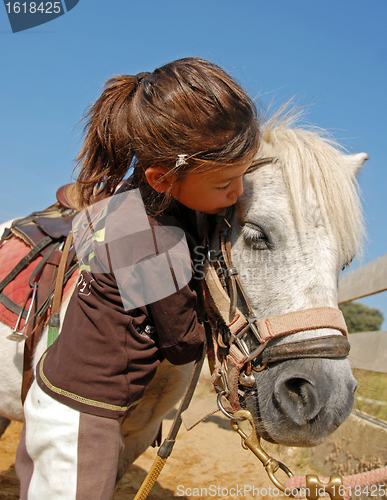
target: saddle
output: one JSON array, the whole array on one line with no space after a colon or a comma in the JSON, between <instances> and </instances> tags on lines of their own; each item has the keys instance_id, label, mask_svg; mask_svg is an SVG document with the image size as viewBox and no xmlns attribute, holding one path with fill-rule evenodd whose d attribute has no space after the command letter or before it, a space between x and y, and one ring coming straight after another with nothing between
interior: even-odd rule
<instances>
[{"instance_id":1,"label":"saddle","mask_svg":"<svg viewBox=\"0 0 387 500\"><path fill-rule=\"evenodd\" d=\"M14 326L14 333L8 338L19 341L25 339L22 396L23 402L33 379L32 361L36 346L43 330L54 310L53 299L58 302L57 308L59 313L60 300L70 291L78 276L78 266L74 248L64 244L71 233L73 219L82 208L79 203L75 184L70 184L60 188L57 193L57 202L43 211L35 212L25 218L14 221L10 228L6 228L0 242L0 319L10 326ZM57 284L58 270L61 276L59 285ZM15 255L21 257L15 266ZM8 263L10 271L4 272ZM14 251L13 260L9 254Z\"/></svg>"}]
</instances>

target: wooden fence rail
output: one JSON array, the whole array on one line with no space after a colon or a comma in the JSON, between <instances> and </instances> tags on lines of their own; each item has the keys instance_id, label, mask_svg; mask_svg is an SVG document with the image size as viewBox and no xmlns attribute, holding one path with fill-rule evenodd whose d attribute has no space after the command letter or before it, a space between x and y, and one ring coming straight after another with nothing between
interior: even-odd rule
<instances>
[{"instance_id":1,"label":"wooden fence rail","mask_svg":"<svg viewBox=\"0 0 387 500\"><path fill-rule=\"evenodd\" d=\"M352 368L362 369L376 372L387 373L387 331L373 331L375 332L354 333L349 335L349 340L351 345L351 349L349 359Z\"/></svg>"},{"instance_id":2,"label":"wooden fence rail","mask_svg":"<svg viewBox=\"0 0 387 500\"><path fill-rule=\"evenodd\" d=\"M358 411L354 411L351 415L330 438L327 442L310 450L310 462L320 474L327 476L338 473L345 475L356 473L387 465L387 422L378 419ZM387 254L361 267L342 276L339 281L339 303L351 301L387 290ZM352 367L377 372L387 373L387 331L376 331L350 334L349 339L351 346L349 358ZM369 500L369 495L364 493L359 496L352 495L352 500ZM387 496L378 494L376 498L385 500ZM384 404L376 400L374 403Z\"/></svg>"},{"instance_id":3,"label":"wooden fence rail","mask_svg":"<svg viewBox=\"0 0 387 500\"><path fill-rule=\"evenodd\" d=\"M385 255L355 270L349 272L341 276L339 282L339 303L347 302L371 295L387 290L387 253Z\"/></svg>"},{"instance_id":4,"label":"wooden fence rail","mask_svg":"<svg viewBox=\"0 0 387 500\"><path fill-rule=\"evenodd\" d=\"M353 271L351 271L341 276L339 282L339 304L378 293L387 290L387 254ZM349 359L353 368L363 369L378 372L387 373L387 331L378 331L376 332L367 332L350 334L349 338L351 345L351 350Z\"/></svg>"}]
</instances>

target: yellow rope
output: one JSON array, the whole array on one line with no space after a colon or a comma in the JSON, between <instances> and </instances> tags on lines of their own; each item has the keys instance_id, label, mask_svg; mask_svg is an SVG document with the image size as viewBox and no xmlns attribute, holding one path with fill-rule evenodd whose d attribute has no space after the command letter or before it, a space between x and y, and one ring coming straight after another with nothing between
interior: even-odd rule
<instances>
[{"instance_id":1,"label":"yellow rope","mask_svg":"<svg viewBox=\"0 0 387 500\"><path fill-rule=\"evenodd\" d=\"M145 500L151 490L162 470L167 459L167 457L161 457L157 455L155 460L151 468L141 486L133 500Z\"/></svg>"}]
</instances>

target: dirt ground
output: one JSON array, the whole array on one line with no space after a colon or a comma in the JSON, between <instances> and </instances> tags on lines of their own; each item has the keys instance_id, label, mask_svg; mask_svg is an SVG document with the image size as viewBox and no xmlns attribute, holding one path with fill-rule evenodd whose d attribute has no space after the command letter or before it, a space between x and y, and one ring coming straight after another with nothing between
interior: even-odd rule
<instances>
[{"instance_id":1,"label":"dirt ground","mask_svg":"<svg viewBox=\"0 0 387 500\"><path fill-rule=\"evenodd\" d=\"M272 498L277 493L261 465L253 454L241 447L239 435L231 429L228 419L219 413L187 432L183 427L179 432L174 449L149 496L149 500L166 500L179 497L185 500L197 500L210 498L217 500L234 500L238 498ZM13 464L22 424L13 421L0 440L0 494L0 500L17 500L19 488ZM122 480L113 500L132 500L156 457L156 449L150 448L131 467ZM282 448L269 445L265 447L268 453L284 462L297 474L305 473L307 466L304 459L304 452L296 448ZM165 437L172 422L172 417L164 420L163 429L163 438ZM202 380L195 398L207 391L207 382ZM288 498L282 495L278 498Z\"/></svg>"}]
</instances>

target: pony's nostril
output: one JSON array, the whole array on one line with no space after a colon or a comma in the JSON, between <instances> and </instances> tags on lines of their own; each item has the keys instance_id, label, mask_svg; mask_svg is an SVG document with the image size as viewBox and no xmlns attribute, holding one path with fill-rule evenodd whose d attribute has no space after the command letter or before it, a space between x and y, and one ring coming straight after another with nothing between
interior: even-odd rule
<instances>
[{"instance_id":1,"label":"pony's nostril","mask_svg":"<svg viewBox=\"0 0 387 500\"><path fill-rule=\"evenodd\" d=\"M314 386L308 380L298 377L284 380L275 385L274 394L274 398L281 412L288 418L298 425L303 425L317 416L321 409L322 405L319 400L318 393Z\"/></svg>"}]
</instances>

